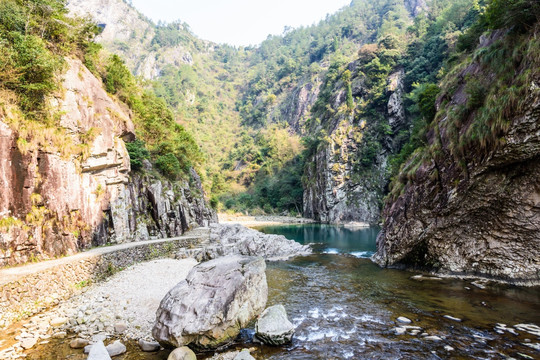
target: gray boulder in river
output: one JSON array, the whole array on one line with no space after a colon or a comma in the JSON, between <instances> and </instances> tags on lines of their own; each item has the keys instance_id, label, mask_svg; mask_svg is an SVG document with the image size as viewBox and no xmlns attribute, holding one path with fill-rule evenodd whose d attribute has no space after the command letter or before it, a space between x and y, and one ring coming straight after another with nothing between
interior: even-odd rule
<instances>
[{"instance_id":1,"label":"gray boulder in river","mask_svg":"<svg viewBox=\"0 0 540 360\"><path fill-rule=\"evenodd\" d=\"M155 324L152 333L155 339L164 346L177 347L188 345L198 350L206 350L213 349L231 342L248 323L258 316L263 310L266 304L268 294L268 290L265 271L266 265L263 257L244 257L236 255L231 255L199 264L192 269L185 280L176 285L163 299L157 311Z\"/></svg>"},{"instance_id":2,"label":"gray boulder in river","mask_svg":"<svg viewBox=\"0 0 540 360\"><path fill-rule=\"evenodd\" d=\"M259 340L269 345L283 345L291 342L295 329L293 324L288 319L286 311L283 305L275 305L266 309L261 315L256 324L255 329L256 332L255 337Z\"/></svg>"},{"instance_id":3,"label":"gray boulder in river","mask_svg":"<svg viewBox=\"0 0 540 360\"><path fill-rule=\"evenodd\" d=\"M265 234L256 230L250 229L238 224L229 225L219 224L210 224L210 236L209 243L201 249L182 249L178 254L178 258L193 257L199 261L204 261L217 258L221 256L236 254L250 256L261 256L268 260L285 260L294 256L310 254L312 249L308 246L302 245L281 235Z\"/></svg>"}]
</instances>

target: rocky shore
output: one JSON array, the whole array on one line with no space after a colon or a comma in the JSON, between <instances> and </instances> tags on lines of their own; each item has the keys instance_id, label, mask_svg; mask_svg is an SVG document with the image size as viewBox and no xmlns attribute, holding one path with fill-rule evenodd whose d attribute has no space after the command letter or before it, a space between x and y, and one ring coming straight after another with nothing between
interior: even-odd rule
<instances>
[{"instance_id":1,"label":"rocky shore","mask_svg":"<svg viewBox=\"0 0 540 360\"><path fill-rule=\"evenodd\" d=\"M156 312L169 291L185 282L186 276L191 276L190 285L196 278L203 282L203 288L208 288L205 283L213 279L217 281L212 288L222 285L228 291L235 287L228 283L232 280L227 275L222 280L218 274L207 279L207 271L214 271L214 262L222 263L221 259L243 262L240 259L259 259L264 266L263 257L274 260L310 253L311 249L280 236L263 234L239 225L216 225L203 231L208 239L193 245L190 257L186 249L180 249L176 259L159 259L137 264L123 271L112 269L116 273L103 282L84 282L77 284L78 294L66 300L59 302L57 306L19 323L20 327L10 327L4 334L0 334L0 358L5 359L23 358L34 349L38 351L41 344L45 346L51 341L60 341L69 342L74 354L88 353L94 343L100 348L105 348L111 354L119 355L127 351L125 344L137 344L138 351L154 351L163 350L162 346L154 340L152 332L156 319ZM243 320L245 324L262 312L266 301L266 294L249 317ZM228 355L220 355L215 359L247 359L248 353L233 352ZM203 264L198 273L192 271L199 261L206 261L212 259L218 259ZM201 309L194 309L194 316L201 314ZM251 290L259 289L249 280ZM263 267L264 287L266 289L266 280ZM194 305L201 299L197 296ZM194 259L193 255L197 255L199 260ZM244 255L259 256L250 258Z\"/></svg>"},{"instance_id":2,"label":"rocky shore","mask_svg":"<svg viewBox=\"0 0 540 360\"><path fill-rule=\"evenodd\" d=\"M283 216L266 215L256 216L252 216L235 214L231 214L219 213L218 216L220 224L238 224L249 227L253 227L273 225L290 224L299 224L316 223L313 219L299 217Z\"/></svg>"}]
</instances>

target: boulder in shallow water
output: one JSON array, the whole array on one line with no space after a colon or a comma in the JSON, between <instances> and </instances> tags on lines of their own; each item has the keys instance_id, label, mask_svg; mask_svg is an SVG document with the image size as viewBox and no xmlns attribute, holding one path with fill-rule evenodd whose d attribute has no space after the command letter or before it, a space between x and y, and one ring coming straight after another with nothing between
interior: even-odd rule
<instances>
[{"instance_id":1,"label":"boulder in shallow water","mask_svg":"<svg viewBox=\"0 0 540 360\"><path fill-rule=\"evenodd\" d=\"M264 343L271 345L276 345L276 346L290 343L295 330L293 324L288 320L286 311L283 305L275 305L266 309L261 315L256 324L255 329L256 332L255 337Z\"/></svg>"},{"instance_id":2,"label":"boulder in shallow water","mask_svg":"<svg viewBox=\"0 0 540 360\"><path fill-rule=\"evenodd\" d=\"M191 270L186 279L171 289L161 302L157 312L156 321L152 333L154 337L162 346L177 347L189 345L195 349L204 350L213 349L231 342L248 323L259 315L266 305L268 290L265 271L266 265L263 257L245 257L233 255L212 260L198 265Z\"/></svg>"},{"instance_id":3,"label":"boulder in shallow water","mask_svg":"<svg viewBox=\"0 0 540 360\"><path fill-rule=\"evenodd\" d=\"M118 340L106 346L106 349L111 357L117 356L125 353L127 350L126 346L119 341Z\"/></svg>"}]
</instances>

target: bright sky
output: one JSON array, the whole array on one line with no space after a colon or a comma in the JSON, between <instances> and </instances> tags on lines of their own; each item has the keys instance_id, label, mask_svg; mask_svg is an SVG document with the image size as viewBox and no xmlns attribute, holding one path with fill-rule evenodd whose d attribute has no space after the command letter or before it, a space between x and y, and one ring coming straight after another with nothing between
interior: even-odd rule
<instances>
[{"instance_id":1,"label":"bright sky","mask_svg":"<svg viewBox=\"0 0 540 360\"><path fill-rule=\"evenodd\" d=\"M285 26L298 27L302 25L310 25L324 18L326 14L330 14L349 4L351 0L132 0L132 4L141 12L156 22L160 20L168 22L179 20L186 22L197 36L203 39L219 43L227 43L233 45L256 45L262 42L270 34L276 35L282 33Z\"/></svg>"}]
</instances>

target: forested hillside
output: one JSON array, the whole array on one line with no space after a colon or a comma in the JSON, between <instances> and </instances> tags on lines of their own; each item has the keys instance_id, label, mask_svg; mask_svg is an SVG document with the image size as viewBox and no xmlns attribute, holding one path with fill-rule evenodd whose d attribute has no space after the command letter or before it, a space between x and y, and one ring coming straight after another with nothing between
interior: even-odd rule
<instances>
[{"instance_id":1,"label":"forested hillside","mask_svg":"<svg viewBox=\"0 0 540 360\"><path fill-rule=\"evenodd\" d=\"M403 163L416 149L425 146L428 125L436 115L435 101L441 90L441 83L462 57L476 47L485 28L479 27L487 8L501 6L497 0L380 0L374 1L356 0L338 12L311 26L285 30L282 35L272 36L255 48L237 48L198 40L184 23L154 24L121 0L109 0L107 6L117 9L115 19L95 11L94 18L105 28L99 40L108 50L125 55L133 72L153 81L146 83L175 110L174 119L192 132L196 143L201 146L204 163L200 168L202 179L215 207L237 211L303 213L318 220L330 222L379 222L384 198L391 188L395 197L399 185L388 185L403 182L409 170L400 171ZM78 13L99 7L95 1L70 0L69 7ZM511 2L514 7L533 6L526 0ZM130 23L143 23L132 30ZM151 63L153 71L145 71Z\"/></svg>"}]
</instances>

